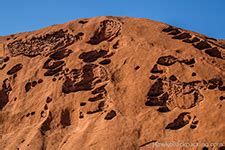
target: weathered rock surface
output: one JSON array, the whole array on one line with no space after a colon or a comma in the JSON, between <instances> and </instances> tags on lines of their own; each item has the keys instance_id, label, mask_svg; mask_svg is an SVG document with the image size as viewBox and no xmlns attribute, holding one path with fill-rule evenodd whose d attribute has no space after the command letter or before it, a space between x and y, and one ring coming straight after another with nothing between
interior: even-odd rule
<instances>
[{"instance_id":1,"label":"weathered rock surface","mask_svg":"<svg viewBox=\"0 0 225 150\"><path fill-rule=\"evenodd\" d=\"M213 147L223 149L225 138L225 103L225 42L186 30L150 20L121 17L96 17L98 18L82 19L73 21L60 25L51 26L37 31L22 33L0 37L0 149L17 150L37 150L44 149L51 150L60 149L64 150L75 149L102 149L106 150L119 149L165 149L164 147L156 147L158 143L174 142L193 143L219 143ZM201 144L194 149L212 148ZM167 147L166 149L183 149L188 147Z\"/></svg>"}]
</instances>

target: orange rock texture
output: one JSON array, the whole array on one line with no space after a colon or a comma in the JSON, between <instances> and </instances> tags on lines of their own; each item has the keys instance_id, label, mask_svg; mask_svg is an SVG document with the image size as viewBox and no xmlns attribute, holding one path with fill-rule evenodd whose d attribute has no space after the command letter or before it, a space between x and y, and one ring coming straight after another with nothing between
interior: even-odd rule
<instances>
[{"instance_id":1,"label":"orange rock texture","mask_svg":"<svg viewBox=\"0 0 225 150\"><path fill-rule=\"evenodd\" d=\"M225 130L225 41L212 38L190 31L150 20L124 17L95 17L97 18L81 19L58 25L51 26L37 31L20 33L12 35L0 37L0 149L13 150L73 150L90 150L106 150L125 149L129 150L168 149L214 149L225 150Z\"/></svg>"}]
</instances>

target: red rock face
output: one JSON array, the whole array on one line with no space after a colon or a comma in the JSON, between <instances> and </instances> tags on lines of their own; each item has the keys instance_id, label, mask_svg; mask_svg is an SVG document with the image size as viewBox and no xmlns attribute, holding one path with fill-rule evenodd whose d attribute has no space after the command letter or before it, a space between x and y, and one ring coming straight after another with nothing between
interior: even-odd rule
<instances>
[{"instance_id":1,"label":"red rock face","mask_svg":"<svg viewBox=\"0 0 225 150\"><path fill-rule=\"evenodd\" d=\"M184 143L194 144L199 143L198 148L213 148L208 146L211 143L215 149L223 149L225 131L224 116L225 108L224 104L225 94L225 45L224 41L211 38L190 31L149 20L123 17L100 17L73 21L60 25L53 26L27 33L22 33L0 38L0 145L0 149L66 149L158 149L164 143L174 142L181 146L167 147L167 149L182 149Z\"/></svg>"}]
</instances>

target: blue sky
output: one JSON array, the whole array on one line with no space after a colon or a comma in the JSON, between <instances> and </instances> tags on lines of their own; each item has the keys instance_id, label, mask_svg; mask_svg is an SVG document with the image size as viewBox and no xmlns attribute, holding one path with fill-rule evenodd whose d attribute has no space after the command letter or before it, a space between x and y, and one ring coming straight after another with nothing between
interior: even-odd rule
<instances>
[{"instance_id":1,"label":"blue sky","mask_svg":"<svg viewBox=\"0 0 225 150\"><path fill-rule=\"evenodd\" d=\"M225 0L110 0L47 0L5 0L1 2L0 11L0 35L6 35L20 32L36 30L50 25L62 23L72 20L82 18L86 18L98 16L124 16L146 18L167 23L176 26L191 30L216 38L225 39Z\"/></svg>"}]
</instances>

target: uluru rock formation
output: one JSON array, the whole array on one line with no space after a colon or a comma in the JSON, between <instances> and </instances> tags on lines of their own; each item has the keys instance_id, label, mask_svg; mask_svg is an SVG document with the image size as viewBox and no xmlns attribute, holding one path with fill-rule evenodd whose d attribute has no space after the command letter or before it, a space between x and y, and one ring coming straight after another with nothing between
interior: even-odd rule
<instances>
[{"instance_id":1,"label":"uluru rock formation","mask_svg":"<svg viewBox=\"0 0 225 150\"><path fill-rule=\"evenodd\" d=\"M219 40L186 30L146 19L139 19L124 17L98 17L96 18L75 20L64 24L51 26L40 30L0 37L0 149L14 150L54 150L58 149L62 150L99 149L104 150L125 149L130 150L143 149L224 149L225 139L225 91L225 40Z\"/></svg>"}]
</instances>

